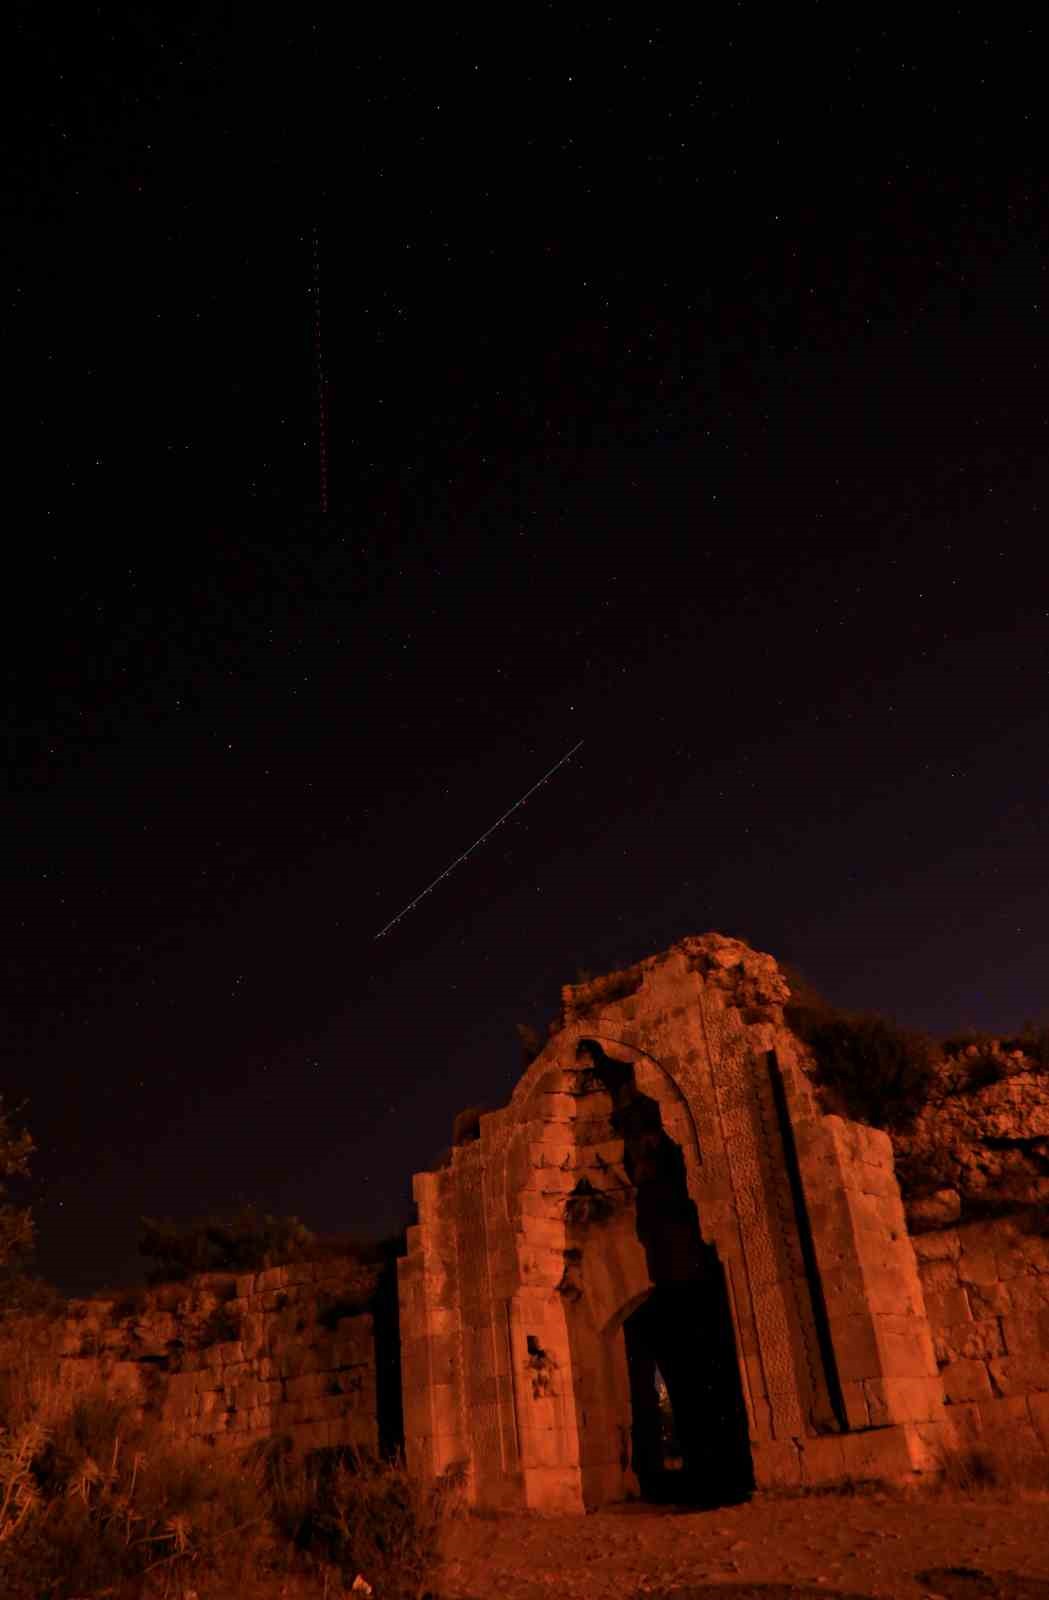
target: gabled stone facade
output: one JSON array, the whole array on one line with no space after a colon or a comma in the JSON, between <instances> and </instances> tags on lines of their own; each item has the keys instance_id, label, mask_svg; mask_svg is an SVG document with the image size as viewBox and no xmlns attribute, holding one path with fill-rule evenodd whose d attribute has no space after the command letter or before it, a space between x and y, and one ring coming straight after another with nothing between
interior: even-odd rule
<instances>
[{"instance_id":1,"label":"gabled stone facade","mask_svg":"<svg viewBox=\"0 0 1049 1600\"><path fill-rule=\"evenodd\" d=\"M407 1463L426 1477L465 1461L474 1504L576 1512L639 1493L690 1492L696 1499L730 1499L752 1487L906 1475L932 1467L949 1446L943 1392L919 1274L885 1133L821 1112L781 1008L789 993L774 961L737 941L713 934L688 939L624 972L563 991L562 1027L528 1068L506 1108L481 1116L479 1140L456 1147L450 1167L413 1180L419 1218L399 1273ZM658 1385L669 1396L678 1438L667 1441Z\"/></svg>"}]
</instances>

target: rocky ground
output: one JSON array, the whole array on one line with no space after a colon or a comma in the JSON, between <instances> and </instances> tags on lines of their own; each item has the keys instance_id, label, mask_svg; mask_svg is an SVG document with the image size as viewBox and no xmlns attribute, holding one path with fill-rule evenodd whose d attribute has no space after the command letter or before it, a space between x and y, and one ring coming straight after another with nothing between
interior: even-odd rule
<instances>
[{"instance_id":1,"label":"rocky ground","mask_svg":"<svg viewBox=\"0 0 1049 1600\"><path fill-rule=\"evenodd\" d=\"M799 1600L825 1595L934 1600L1049 1600L1049 1494L1017 1500L1001 1495L984 1499L925 1497L921 1499L855 1494L785 1498L757 1496L746 1505L713 1511L676 1511L637 1506L612 1509L581 1518L516 1515L465 1518L449 1527L439 1588L443 1600L552 1600Z\"/></svg>"}]
</instances>

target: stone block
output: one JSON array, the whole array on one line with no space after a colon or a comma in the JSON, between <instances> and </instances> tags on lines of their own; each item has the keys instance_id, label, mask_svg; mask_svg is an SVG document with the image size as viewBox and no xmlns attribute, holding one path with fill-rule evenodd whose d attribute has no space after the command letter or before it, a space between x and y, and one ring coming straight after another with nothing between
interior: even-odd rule
<instances>
[{"instance_id":1,"label":"stone block","mask_svg":"<svg viewBox=\"0 0 1049 1600\"><path fill-rule=\"evenodd\" d=\"M572 1123L577 1119L579 1103L575 1097L562 1092L546 1092L535 1095L530 1107L539 1119L555 1123Z\"/></svg>"},{"instance_id":2,"label":"stone block","mask_svg":"<svg viewBox=\"0 0 1049 1600\"><path fill-rule=\"evenodd\" d=\"M943 1293L959 1285L958 1259L951 1257L938 1257L924 1261L920 1269L920 1277L924 1292L927 1297L932 1294Z\"/></svg>"},{"instance_id":3,"label":"stone block","mask_svg":"<svg viewBox=\"0 0 1049 1600\"><path fill-rule=\"evenodd\" d=\"M552 1514L577 1514L585 1511L580 1468L536 1467L527 1469L523 1472L526 1504L530 1510Z\"/></svg>"},{"instance_id":4,"label":"stone block","mask_svg":"<svg viewBox=\"0 0 1049 1600\"><path fill-rule=\"evenodd\" d=\"M1010 1249L995 1252L995 1258L998 1279L1004 1282L1008 1282L1018 1278L1025 1278L1030 1272L1030 1265L1018 1245Z\"/></svg>"},{"instance_id":5,"label":"stone block","mask_svg":"<svg viewBox=\"0 0 1049 1600\"><path fill-rule=\"evenodd\" d=\"M793 1439L780 1440L763 1439L750 1441L756 1483L759 1488L784 1487L793 1487L801 1483L801 1470L799 1448Z\"/></svg>"},{"instance_id":6,"label":"stone block","mask_svg":"<svg viewBox=\"0 0 1049 1600\"><path fill-rule=\"evenodd\" d=\"M993 1385L1005 1396L1028 1395L1034 1392L1049 1392L1049 1354L1043 1355L1028 1355L993 1358L988 1361L988 1367Z\"/></svg>"},{"instance_id":7,"label":"stone block","mask_svg":"<svg viewBox=\"0 0 1049 1600\"><path fill-rule=\"evenodd\" d=\"M458 1434L460 1430L460 1402L458 1385L434 1384L429 1388L430 1404L430 1416L434 1434Z\"/></svg>"},{"instance_id":8,"label":"stone block","mask_svg":"<svg viewBox=\"0 0 1049 1600\"><path fill-rule=\"evenodd\" d=\"M867 1162L856 1164L851 1173L852 1182L850 1186L866 1194L883 1198L892 1198L899 1207L902 1216L902 1203L899 1197L899 1188L894 1173L884 1168Z\"/></svg>"},{"instance_id":9,"label":"stone block","mask_svg":"<svg viewBox=\"0 0 1049 1600\"><path fill-rule=\"evenodd\" d=\"M913 1469L918 1472L938 1473L955 1443L955 1431L948 1412L943 1412L941 1420L909 1423L902 1425Z\"/></svg>"},{"instance_id":10,"label":"stone block","mask_svg":"<svg viewBox=\"0 0 1049 1600\"><path fill-rule=\"evenodd\" d=\"M858 1189L847 1190L849 1206L855 1228L881 1235L886 1231L886 1222L882 1210L882 1197ZM862 1248L870 1248L864 1240Z\"/></svg>"},{"instance_id":11,"label":"stone block","mask_svg":"<svg viewBox=\"0 0 1049 1600\"><path fill-rule=\"evenodd\" d=\"M526 1246L544 1247L563 1250L567 1242L565 1223L562 1218L552 1219L545 1216L535 1216L527 1212L521 1219L522 1229L516 1236L519 1249Z\"/></svg>"},{"instance_id":12,"label":"stone block","mask_svg":"<svg viewBox=\"0 0 1049 1600\"><path fill-rule=\"evenodd\" d=\"M1029 1267L1043 1274L1049 1274L1049 1235L1034 1233L1021 1235L1018 1241L1018 1246Z\"/></svg>"},{"instance_id":13,"label":"stone block","mask_svg":"<svg viewBox=\"0 0 1049 1600\"><path fill-rule=\"evenodd\" d=\"M871 1317L867 1314L843 1316L833 1316L829 1318L832 1338L839 1375L842 1381L863 1379L881 1375L881 1353Z\"/></svg>"},{"instance_id":14,"label":"stone block","mask_svg":"<svg viewBox=\"0 0 1049 1600\"><path fill-rule=\"evenodd\" d=\"M982 1401L952 1403L947 1409L946 1416L951 1424L958 1447L970 1446L976 1443L982 1436L983 1429L979 1413L979 1406Z\"/></svg>"},{"instance_id":15,"label":"stone block","mask_svg":"<svg viewBox=\"0 0 1049 1600\"><path fill-rule=\"evenodd\" d=\"M566 1136L562 1138L554 1138L549 1131L546 1136L538 1141L530 1142L528 1146L528 1161L533 1169L541 1170L544 1174L549 1170L566 1170L572 1165L576 1149L575 1142Z\"/></svg>"},{"instance_id":16,"label":"stone block","mask_svg":"<svg viewBox=\"0 0 1049 1600\"><path fill-rule=\"evenodd\" d=\"M1028 1394L1028 1407L1033 1427L1040 1441L1043 1450L1049 1454L1049 1392Z\"/></svg>"},{"instance_id":17,"label":"stone block","mask_svg":"<svg viewBox=\"0 0 1049 1600\"><path fill-rule=\"evenodd\" d=\"M947 1327L957 1323L974 1321L967 1290L959 1286L936 1293L925 1293L925 1309L930 1325L935 1329Z\"/></svg>"},{"instance_id":18,"label":"stone block","mask_svg":"<svg viewBox=\"0 0 1049 1600\"><path fill-rule=\"evenodd\" d=\"M878 1373L863 1375L902 1378L933 1377L939 1372L932 1335L924 1318L897 1318L883 1315L874 1319L881 1365Z\"/></svg>"},{"instance_id":19,"label":"stone block","mask_svg":"<svg viewBox=\"0 0 1049 1600\"><path fill-rule=\"evenodd\" d=\"M979 1411L982 1427L985 1434L1020 1429L1030 1426L1030 1415L1026 1395L1013 1395L995 1398L979 1403Z\"/></svg>"},{"instance_id":20,"label":"stone block","mask_svg":"<svg viewBox=\"0 0 1049 1600\"><path fill-rule=\"evenodd\" d=\"M937 1331L934 1339L937 1362L941 1363L949 1361L970 1359L985 1360L1004 1354L1005 1350L999 1319L990 1318L966 1323L959 1323Z\"/></svg>"},{"instance_id":21,"label":"stone block","mask_svg":"<svg viewBox=\"0 0 1049 1600\"><path fill-rule=\"evenodd\" d=\"M916 1256L921 1264L937 1260L957 1260L961 1252L961 1244L957 1229L945 1228L917 1236L912 1239L912 1245Z\"/></svg>"},{"instance_id":22,"label":"stone block","mask_svg":"<svg viewBox=\"0 0 1049 1600\"><path fill-rule=\"evenodd\" d=\"M988 1285L996 1283L999 1279L996 1257L991 1249L972 1252L964 1249L957 1263L958 1280L964 1284Z\"/></svg>"},{"instance_id":23,"label":"stone block","mask_svg":"<svg viewBox=\"0 0 1049 1600\"><path fill-rule=\"evenodd\" d=\"M807 1438L799 1441L799 1458L801 1481L807 1485L840 1481L846 1474L842 1435L828 1435L817 1438Z\"/></svg>"},{"instance_id":24,"label":"stone block","mask_svg":"<svg viewBox=\"0 0 1049 1600\"><path fill-rule=\"evenodd\" d=\"M522 1429L520 1442L521 1462L525 1468L555 1468L574 1467L579 1465L579 1442L574 1430L561 1427L536 1429L530 1428Z\"/></svg>"},{"instance_id":25,"label":"stone block","mask_svg":"<svg viewBox=\"0 0 1049 1600\"><path fill-rule=\"evenodd\" d=\"M994 1317L1009 1311L1012 1307L1011 1287L999 1282L988 1285L968 1285L967 1290L974 1317L978 1320Z\"/></svg>"},{"instance_id":26,"label":"stone block","mask_svg":"<svg viewBox=\"0 0 1049 1600\"><path fill-rule=\"evenodd\" d=\"M861 1157L867 1163L894 1172L894 1155L891 1137L883 1130L860 1124L854 1124L860 1131L858 1146Z\"/></svg>"},{"instance_id":27,"label":"stone block","mask_svg":"<svg viewBox=\"0 0 1049 1600\"><path fill-rule=\"evenodd\" d=\"M870 1268L865 1275L868 1304L873 1312L918 1316L924 1311L923 1298L916 1271L896 1266L876 1266Z\"/></svg>"},{"instance_id":28,"label":"stone block","mask_svg":"<svg viewBox=\"0 0 1049 1600\"><path fill-rule=\"evenodd\" d=\"M1002 1316L1000 1321L1006 1352L1010 1356L1043 1356L1049 1360L1049 1307L1035 1311L1024 1311L1012 1312Z\"/></svg>"},{"instance_id":29,"label":"stone block","mask_svg":"<svg viewBox=\"0 0 1049 1600\"><path fill-rule=\"evenodd\" d=\"M523 1219L533 1217L546 1218L563 1223L564 1215L564 1195L559 1193L548 1193L531 1189L525 1189L519 1192L518 1198ZM527 1229L529 1225L526 1219L523 1226Z\"/></svg>"},{"instance_id":30,"label":"stone block","mask_svg":"<svg viewBox=\"0 0 1049 1600\"><path fill-rule=\"evenodd\" d=\"M1012 1279L1007 1285L1002 1285L1008 1294L1011 1311L1037 1313L1049 1310L1049 1276L1037 1276L1032 1274Z\"/></svg>"},{"instance_id":31,"label":"stone block","mask_svg":"<svg viewBox=\"0 0 1049 1600\"><path fill-rule=\"evenodd\" d=\"M945 1397L949 1404L953 1405L990 1399L992 1394L986 1363L980 1360L959 1360L948 1363L941 1371Z\"/></svg>"},{"instance_id":32,"label":"stone block","mask_svg":"<svg viewBox=\"0 0 1049 1600\"><path fill-rule=\"evenodd\" d=\"M942 1413L944 1401L943 1387L938 1377L900 1378L886 1377L865 1381L871 1425L879 1428L894 1423L937 1421Z\"/></svg>"},{"instance_id":33,"label":"stone block","mask_svg":"<svg viewBox=\"0 0 1049 1600\"><path fill-rule=\"evenodd\" d=\"M869 1309L867 1299L863 1272L857 1260L832 1266L820 1272L820 1279L825 1302L829 1313L841 1315L856 1314Z\"/></svg>"},{"instance_id":34,"label":"stone block","mask_svg":"<svg viewBox=\"0 0 1049 1600\"><path fill-rule=\"evenodd\" d=\"M868 1408L867 1397L864 1380L849 1380L841 1384L848 1427L852 1430L869 1427L871 1421Z\"/></svg>"},{"instance_id":35,"label":"stone block","mask_svg":"<svg viewBox=\"0 0 1049 1600\"><path fill-rule=\"evenodd\" d=\"M260 1294L285 1288L289 1281L287 1267L278 1266L266 1269L258 1273L255 1278L254 1293Z\"/></svg>"},{"instance_id":36,"label":"stone block","mask_svg":"<svg viewBox=\"0 0 1049 1600\"><path fill-rule=\"evenodd\" d=\"M328 1376L322 1373L310 1373L287 1379L284 1388L289 1402L295 1402L324 1393L328 1383Z\"/></svg>"},{"instance_id":37,"label":"stone block","mask_svg":"<svg viewBox=\"0 0 1049 1600\"><path fill-rule=\"evenodd\" d=\"M841 1436L844 1475L858 1481L884 1480L895 1481L908 1477L913 1470L909 1439L902 1424Z\"/></svg>"}]
</instances>

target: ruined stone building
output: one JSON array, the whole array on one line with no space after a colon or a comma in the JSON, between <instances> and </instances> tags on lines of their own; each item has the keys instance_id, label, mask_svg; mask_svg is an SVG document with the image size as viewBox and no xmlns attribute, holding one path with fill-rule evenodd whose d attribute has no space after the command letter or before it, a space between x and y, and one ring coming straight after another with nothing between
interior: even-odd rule
<instances>
[{"instance_id":1,"label":"ruined stone building","mask_svg":"<svg viewBox=\"0 0 1049 1600\"><path fill-rule=\"evenodd\" d=\"M448 1166L414 1177L418 1217L395 1276L354 1259L316 1259L69 1304L59 1320L0 1321L0 1381L67 1399L103 1388L186 1441L235 1450L278 1439L295 1449L405 1449L409 1468L424 1478L461 1468L475 1505L576 1512L629 1497L721 1504L757 1488L913 1476L971 1448L1040 1458L1049 1453L1049 1085L1045 1060L986 1053L894 1136L826 1112L809 1052L783 1020L788 988L772 957L711 933L686 940L628 970L564 990L560 1026L526 1070L507 1106L479 1117L479 1138L455 1146ZM896 1170L913 1175L917 1163L933 1182L903 1205Z\"/></svg>"},{"instance_id":2,"label":"ruined stone building","mask_svg":"<svg viewBox=\"0 0 1049 1600\"><path fill-rule=\"evenodd\" d=\"M1049 1250L1044 1237L1019 1243L1008 1287L1002 1231L967 1254L960 1229L911 1240L887 1133L820 1111L799 1042L783 1022L787 987L773 959L714 933L687 939L630 970L563 991L562 1026L524 1073L507 1107L481 1116L479 1139L456 1147L449 1167L414 1178L418 1217L400 1273L404 1424L408 1465L427 1477L464 1463L475 1504L577 1512L633 1495L725 1500L757 1487L908 1475L935 1467L968 1437L1024 1427L1030 1449L1049 1448ZM993 1300L979 1302L966 1283L967 1260ZM1009 1309L1023 1280L1026 1311Z\"/></svg>"}]
</instances>

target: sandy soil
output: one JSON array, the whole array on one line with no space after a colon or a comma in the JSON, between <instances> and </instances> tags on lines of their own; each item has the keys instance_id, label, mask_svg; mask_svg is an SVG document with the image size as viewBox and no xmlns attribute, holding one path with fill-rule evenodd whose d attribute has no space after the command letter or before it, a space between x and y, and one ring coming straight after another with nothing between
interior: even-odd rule
<instances>
[{"instance_id":1,"label":"sandy soil","mask_svg":"<svg viewBox=\"0 0 1049 1600\"><path fill-rule=\"evenodd\" d=\"M820 1595L891 1597L913 1600L1049 1600L1049 1495L1034 1500L910 1498L876 1495L815 1495L794 1499L758 1496L745 1505L713 1511L678 1511L639 1507L614 1508L581 1518L516 1515L465 1518L449 1527L438 1591L444 1600L552 1600L663 1600L807 1600Z\"/></svg>"}]
</instances>

